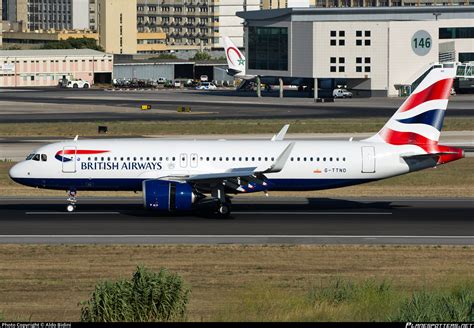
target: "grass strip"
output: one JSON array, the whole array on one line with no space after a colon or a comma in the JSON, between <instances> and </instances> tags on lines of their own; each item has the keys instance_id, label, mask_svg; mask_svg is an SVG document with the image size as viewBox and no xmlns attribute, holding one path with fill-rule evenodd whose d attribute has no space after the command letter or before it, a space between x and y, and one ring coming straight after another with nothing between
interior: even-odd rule
<instances>
[{"instance_id":1,"label":"grass strip","mask_svg":"<svg viewBox=\"0 0 474 328\"><path fill-rule=\"evenodd\" d=\"M344 133L377 132L388 119L372 118L370 119L314 119L284 120L280 119L262 120L209 120L177 121L113 121L79 122L13 123L0 123L0 135L5 137L12 136L28 136L32 137L41 136L73 137L77 135L85 137L97 136L98 125L108 125L108 135L115 136L160 135L238 134L267 133L277 133L284 124L291 124L289 133ZM448 131L463 131L474 130L474 118L468 117L445 118L443 130Z\"/></svg>"},{"instance_id":2,"label":"grass strip","mask_svg":"<svg viewBox=\"0 0 474 328\"><path fill-rule=\"evenodd\" d=\"M0 245L0 308L5 320L60 321L75 321L80 319L80 302L88 299L98 281L128 278L139 264L156 271L163 267L180 274L192 289L188 311L188 321L226 320L267 321L360 320L393 320L407 318L406 312L412 310L411 302L431 303L421 293L428 293L434 302L450 296L449 304L455 304L462 296L469 302L474 288L474 277L471 270L474 265L474 248L470 246L419 246L275 245L268 246L250 245ZM460 289L469 292L463 296L459 294ZM456 309L462 309L462 305L456 305Z\"/></svg>"}]
</instances>

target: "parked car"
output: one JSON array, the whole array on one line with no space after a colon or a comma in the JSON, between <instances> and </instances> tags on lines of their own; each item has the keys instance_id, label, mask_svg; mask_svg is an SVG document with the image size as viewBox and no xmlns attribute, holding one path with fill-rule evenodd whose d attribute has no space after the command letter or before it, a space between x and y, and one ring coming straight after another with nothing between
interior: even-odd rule
<instances>
[{"instance_id":1,"label":"parked car","mask_svg":"<svg viewBox=\"0 0 474 328\"><path fill-rule=\"evenodd\" d=\"M208 76L206 75L201 75L200 77L200 81L203 82L208 82Z\"/></svg>"},{"instance_id":2,"label":"parked car","mask_svg":"<svg viewBox=\"0 0 474 328\"><path fill-rule=\"evenodd\" d=\"M80 80L71 80L67 82L67 88L89 88L90 86L89 82L78 79Z\"/></svg>"},{"instance_id":3,"label":"parked car","mask_svg":"<svg viewBox=\"0 0 474 328\"><path fill-rule=\"evenodd\" d=\"M212 90L217 89L216 85L214 83L210 82L203 82L195 88L198 90Z\"/></svg>"},{"instance_id":4,"label":"parked car","mask_svg":"<svg viewBox=\"0 0 474 328\"><path fill-rule=\"evenodd\" d=\"M157 80L157 83L160 84L165 84L167 81L167 79L163 77L159 77Z\"/></svg>"},{"instance_id":5,"label":"parked car","mask_svg":"<svg viewBox=\"0 0 474 328\"><path fill-rule=\"evenodd\" d=\"M346 89L338 88L340 89L334 89L333 92L333 97L336 98L352 98L352 93L350 92Z\"/></svg>"}]
</instances>

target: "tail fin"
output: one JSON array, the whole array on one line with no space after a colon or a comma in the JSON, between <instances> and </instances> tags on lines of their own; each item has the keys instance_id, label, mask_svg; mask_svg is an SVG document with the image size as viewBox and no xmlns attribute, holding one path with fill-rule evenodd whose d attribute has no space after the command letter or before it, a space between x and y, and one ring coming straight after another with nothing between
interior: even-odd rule
<instances>
[{"instance_id":1,"label":"tail fin","mask_svg":"<svg viewBox=\"0 0 474 328\"><path fill-rule=\"evenodd\" d=\"M245 57L231 40L229 37L224 37L223 40L225 49L226 57L229 68L228 74L233 75L240 73L245 73Z\"/></svg>"},{"instance_id":2,"label":"tail fin","mask_svg":"<svg viewBox=\"0 0 474 328\"><path fill-rule=\"evenodd\" d=\"M378 133L365 141L374 142L382 142L397 145L402 145L411 144L419 146L429 153L437 147L450 93L455 75L455 68L433 68L409 97Z\"/></svg>"}]
</instances>

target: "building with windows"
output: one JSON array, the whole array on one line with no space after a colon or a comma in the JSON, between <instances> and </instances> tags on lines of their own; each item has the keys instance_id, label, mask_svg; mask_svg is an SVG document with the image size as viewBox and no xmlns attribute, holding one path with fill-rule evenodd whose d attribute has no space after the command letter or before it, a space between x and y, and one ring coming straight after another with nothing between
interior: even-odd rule
<instances>
[{"instance_id":1,"label":"building with windows","mask_svg":"<svg viewBox=\"0 0 474 328\"><path fill-rule=\"evenodd\" d=\"M264 76L301 78L317 82L319 88L330 90L338 85L343 85L353 90L356 95L368 95L393 96L399 94L401 86L411 86L431 63L453 61L474 61L474 6L452 7L346 8L299 8L245 12L237 13L246 23L247 74Z\"/></svg>"},{"instance_id":2,"label":"building with windows","mask_svg":"<svg viewBox=\"0 0 474 328\"><path fill-rule=\"evenodd\" d=\"M310 0L307 7L330 8L339 8L362 7L379 7L422 6L453 6L474 5L474 0ZM280 9L292 7L291 0L262 0L262 9Z\"/></svg>"},{"instance_id":3,"label":"building with windows","mask_svg":"<svg viewBox=\"0 0 474 328\"><path fill-rule=\"evenodd\" d=\"M97 14L99 25L98 24L99 41L100 45L108 52L116 54L133 54L137 53L137 32L136 28L137 24L137 10L136 1L126 0L98 0L98 9Z\"/></svg>"},{"instance_id":4,"label":"building with windows","mask_svg":"<svg viewBox=\"0 0 474 328\"><path fill-rule=\"evenodd\" d=\"M3 20L20 23L20 31L50 30L60 30L89 29L89 0L2 0L2 12Z\"/></svg>"},{"instance_id":5,"label":"building with windows","mask_svg":"<svg viewBox=\"0 0 474 328\"><path fill-rule=\"evenodd\" d=\"M73 49L71 50L0 50L0 87L48 86L53 86L58 85L59 80L66 78L70 80L75 79L80 79L87 81L91 84L98 83L110 83L112 77L113 65L113 55L107 54L102 52L86 49Z\"/></svg>"},{"instance_id":6,"label":"building with windows","mask_svg":"<svg viewBox=\"0 0 474 328\"><path fill-rule=\"evenodd\" d=\"M235 15L237 11L260 10L260 0L254 0L160 0L137 0L137 26L138 32L162 32L166 34L166 40L167 50L193 50L217 48L223 48L221 37L226 36L231 37L238 46L243 46L243 20Z\"/></svg>"}]
</instances>

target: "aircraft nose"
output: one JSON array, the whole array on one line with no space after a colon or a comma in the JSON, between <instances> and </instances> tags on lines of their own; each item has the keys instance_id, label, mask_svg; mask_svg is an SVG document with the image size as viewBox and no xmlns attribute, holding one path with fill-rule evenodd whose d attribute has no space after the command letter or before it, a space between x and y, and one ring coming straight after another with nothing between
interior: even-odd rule
<instances>
[{"instance_id":1,"label":"aircraft nose","mask_svg":"<svg viewBox=\"0 0 474 328\"><path fill-rule=\"evenodd\" d=\"M12 180L15 180L26 176L25 166L24 163L16 163L9 171L9 175Z\"/></svg>"}]
</instances>

